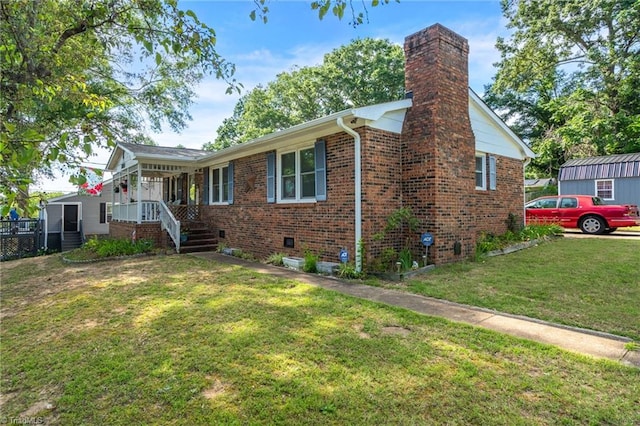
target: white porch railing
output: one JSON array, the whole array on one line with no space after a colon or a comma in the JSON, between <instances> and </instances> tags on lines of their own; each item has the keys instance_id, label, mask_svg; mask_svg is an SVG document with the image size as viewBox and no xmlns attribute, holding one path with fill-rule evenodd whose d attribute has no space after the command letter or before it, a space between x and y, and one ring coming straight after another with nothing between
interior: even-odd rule
<instances>
[{"instance_id":1,"label":"white porch railing","mask_svg":"<svg viewBox=\"0 0 640 426\"><path fill-rule=\"evenodd\" d=\"M124 204L116 204L112 206L112 219L115 220L130 222L138 222L138 207L141 207L141 222L156 222L160 221L160 205L158 201L144 201L140 202L136 202Z\"/></svg>"},{"instance_id":2,"label":"white porch railing","mask_svg":"<svg viewBox=\"0 0 640 426\"><path fill-rule=\"evenodd\" d=\"M179 254L180 250L180 234L181 222L177 220L167 205L164 201L159 201L159 215L162 229L165 229L175 244L176 250Z\"/></svg>"}]
</instances>

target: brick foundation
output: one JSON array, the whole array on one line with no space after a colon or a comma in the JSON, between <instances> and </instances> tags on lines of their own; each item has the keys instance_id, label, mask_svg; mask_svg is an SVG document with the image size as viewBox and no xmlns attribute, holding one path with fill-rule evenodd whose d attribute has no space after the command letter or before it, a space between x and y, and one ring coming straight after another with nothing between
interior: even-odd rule
<instances>
[{"instance_id":1,"label":"brick foundation","mask_svg":"<svg viewBox=\"0 0 640 426\"><path fill-rule=\"evenodd\" d=\"M112 221L109 225L109 236L113 238L124 239L132 239L135 230L135 239L147 239L153 241L155 247L162 248L167 248L167 236L165 232L161 230L160 223L147 223L139 224L127 222Z\"/></svg>"}]
</instances>

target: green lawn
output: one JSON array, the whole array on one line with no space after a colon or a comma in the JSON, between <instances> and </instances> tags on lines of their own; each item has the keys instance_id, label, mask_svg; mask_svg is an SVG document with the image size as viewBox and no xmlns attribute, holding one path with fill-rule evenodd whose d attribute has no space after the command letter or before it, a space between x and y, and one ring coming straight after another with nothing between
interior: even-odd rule
<instances>
[{"instance_id":1,"label":"green lawn","mask_svg":"<svg viewBox=\"0 0 640 426\"><path fill-rule=\"evenodd\" d=\"M560 238L525 250L502 256L487 258L480 262L466 262L436 268L432 272L398 284L371 282L375 285L385 285L416 293L457 302L540 319L612 333L640 340L640 242L634 240L589 238L585 239Z\"/></svg>"},{"instance_id":2,"label":"green lawn","mask_svg":"<svg viewBox=\"0 0 640 426\"><path fill-rule=\"evenodd\" d=\"M39 418L45 423L66 425L199 424L384 425L415 424L570 425L599 424L633 425L640 423L640 369L571 354L552 347L352 298L294 281L262 275L249 270L186 256L158 256L75 266L63 264L57 255L2 263L1 387L2 418L16 422Z\"/></svg>"}]
</instances>

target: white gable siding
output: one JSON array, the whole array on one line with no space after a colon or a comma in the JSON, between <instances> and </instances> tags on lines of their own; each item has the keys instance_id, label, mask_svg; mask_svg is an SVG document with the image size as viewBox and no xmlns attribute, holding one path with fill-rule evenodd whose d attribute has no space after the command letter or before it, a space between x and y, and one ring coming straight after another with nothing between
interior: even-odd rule
<instances>
[{"instance_id":1,"label":"white gable siding","mask_svg":"<svg viewBox=\"0 0 640 426\"><path fill-rule=\"evenodd\" d=\"M470 100L469 110L471 125L476 141L476 151L481 152L494 154L510 158L523 159L523 154L520 147L516 145L511 136L501 128L499 124L485 113L476 103Z\"/></svg>"}]
</instances>

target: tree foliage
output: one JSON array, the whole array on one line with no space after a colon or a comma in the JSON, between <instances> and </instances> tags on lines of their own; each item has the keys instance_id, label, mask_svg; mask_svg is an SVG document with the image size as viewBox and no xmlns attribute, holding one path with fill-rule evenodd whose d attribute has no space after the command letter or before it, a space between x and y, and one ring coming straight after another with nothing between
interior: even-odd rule
<instances>
[{"instance_id":1,"label":"tree foliage","mask_svg":"<svg viewBox=\"0 0 640 426\"><path fill-rule=\"evenodd\" d=\"M499 39L497 45L502 55L495 81L488 89L487 102L496 109L502 109L506 117L529 143L539 156L534 163L540 172L554 175L565 160L578 157L640 151L640 59L640 2L633 0L600 0L587 2L580 0L502 0L502 8L513 34L507 39Z\"/></svg>"},{"instance_id":2,"label":"tree foliage","mask_svg":"<svg viewBox=\"0 0 640 426\"><path fill-rule=\"evenodd\" d=\"M278 75L276 79L265 86L259 86L242 96L236 105L232 117L225 119L218 129L215 142L205 144L204 149L217 150L240 143L348 108L362 106L394 100L401 99L404 92L404 61L402 48L388 41L367 38L356 40L325 55L322 65L298 68Z\"/></svg>"},{"instance_id":3,"label":"tree foliage","mask_svg":"<svg viewBox=\"0 0 640 426\"><path fill-rule=\"evenodd\" d=\"M0 54L1 59L0 102L0 149L3 167L0 173L0 186L7 206L17 202L23 210L27 208L28 185L40 174L46 175L58 164L72 167L90 156L97 146L111 146L118 140L150 142L144 130L148 126L156 132L166 125L175 130L181 130L190 118L188 109L194 95L192 88L204 75L211 74L228 81L233 89L233 66L222 59L215 50L216 37L214 31L199 20L193 12L179 10L176 0L117 0L103 1L14 0L0 2L1 29Z\"/></svg>"},{"instance_id":4,"label":"tree foliage","mask_svg":"<svg viewBox=\"0 0 640 426\"><path fill-rule=\"evenodd\" d=\"M16 203L21 210L29 210L28 188L38 177L48 176L56 166L73 170L100 146L112 146L118 141L153 143L147 130L156 132L168 127L176 132L183 129L190 118L189 108L194 97L193 87L207 74L229 82L228 92L241 88L233 78L235 68L216 52L216 34L190 10L181 10L177 0L8 0L0 2L0 153L2 164L0 171L0 191L6 208ZM320 19L330 11L340 19L348 8L352 13L352 25L366 21L367 6L353 4L351 0L320 0L309 5L318 10ZM250 17L267 22L268 0L254 0L255 8ZM73 182L83 184L84 178L80 173ZM390 0L373 0L372 7Z\"/></svg>"},{"instance_id":5,"label":"tree foliage","mask_svg":"<svg viewBox=\"0 0 640 426\"><path fill-rule=\"evenodd\" d=\"M368 21L368 10L365 2L356 2L355 6L353 0L313 0L310 5L312 9L317 11L319 19L322 20L329 12L339 19L343 19L347 10L351 16L349 24L355 27ZM250 17L253 21L258 19L264 23L268 22L269 7L268 6L269 0L253 0L255 6L254 10L250 13ZM390 0L371 0L371 7L374 7L390 3ZM401 0L395 0L397 4Z\"/></svg>"}]
</instances>

